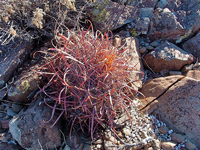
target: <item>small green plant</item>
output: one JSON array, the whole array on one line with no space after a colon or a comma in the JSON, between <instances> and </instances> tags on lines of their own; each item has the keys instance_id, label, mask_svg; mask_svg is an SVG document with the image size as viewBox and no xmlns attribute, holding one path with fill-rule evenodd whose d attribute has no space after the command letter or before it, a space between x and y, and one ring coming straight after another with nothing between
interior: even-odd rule
<instances>
[{"instance_id":1,"label":"small green plant","mask_svg":"<svg viewBox=\"0 0 200 150\"><path fill-rule=\"evenodd\" d=\"M136 37L138 33L136 29L134 28L130 29L127 30L130 32L130 33L132 37Z\"/></svg>"},{"instance_id":2,"label":"small green plant","mask_svg":"<svg viewBox=\"0 0 200 150\"><path fill-rule=\"evenodd\" d=\"M41 91L54 101L53 105L45 101L46 104L53 109L52 118L56 110L62 111L58 119L63 115L64 115L66 119L72 122L71 130L75 124L80 124L80 128L84 131L86 127L91 133L91 138L100 125L105 126L110 126L114 131L113 122L114 119L120 111L124 110L131 119L128 108L132 103L133 100L129 97L134 96L134 90L132 86L133 82L131 75L136 71L131 63L131 58L127 53L127 49L122 47L118 49L112 45L111 38L109 38L108 33L102 34L98 32L95 34L88 31L80 30L76 32L69 29L67 35L58 34L58 46L54 48L50 48L47 52L41 52L49 55L46 59L46 64L39 69L38 73L42 74L44 83L48 83L41 88Z\"/></svg>"}]
</instances>

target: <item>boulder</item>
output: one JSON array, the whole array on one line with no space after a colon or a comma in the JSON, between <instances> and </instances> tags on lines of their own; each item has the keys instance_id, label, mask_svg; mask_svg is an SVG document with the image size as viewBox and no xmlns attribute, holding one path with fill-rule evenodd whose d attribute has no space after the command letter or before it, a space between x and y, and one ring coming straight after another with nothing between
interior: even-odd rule
<instances>
[{"instance_id":1,"label":"boulder","mask_svg":"<svg viewBox=\"0 0 200 150\"><path fill-rule=\"evenodd\" d=\"M132 6L121 5L115 2L110 1L112 0L108 0L102 1L104 0L99 0L90 7L87 8L87 12L89 16L93 23L94 27L98 30L103 31L103 32L108 31L108 29L112 30L120 27L124 25L124 24L128 22L126 21L134 17L138 10L134 7ZM127 21L130 22L132 21Z\"/></svg>"},{"instance_id":2,"label":"boulder","mask_svg":"<svg viewBox=\"0 0 200 150\"><path fill-rule=\"evenodd\" d=\"M199 116L200 114L199 108L200 106L200 97L199 93L200 85L200 81L190 78L185 77L177 75L177 76L162 77L148 80L144 85L141 91L146 97L146 99L141 97L141 101L145 105L152 101L152 100L160 95L171 85L179 79L182 79L175 84L170 88L160 97L153 103L152 102L147 109L152 112L156 108L158 113L161 117L161 120L166 123L168 127L181 134L185 134L187 138L199 148L200 148L200 130L199 132L200 124Z\"/></svg>"},{"instance_id":3,"label":"boulder","mask_svg":"<svg viewBox=\"0 0 200 150\"><path fill-rule=\"evenodd\" d=\"M95 28L95 29L99 30L103 32L110 30L114 30L121 27L126 24L130 23L130 26L129 31L132 36L135 36L141 34L147 34L149 26L150 21L153 14L153 9L155 5L156 0L150 0L146 1L143 3L138 3L138 6L134 1L130 1L134 3L135 4L126 5L122 2L117 3L110 0L102 1L104 0L99 0L91 6L87 8L87 13L93 24Z\"/></svg>"},{"instance_id":4,"label":"boulder","mask_svg":"<svg viewBox=\"0 0 200 150\"><path fill-rule=\"evenodd\" d=\"M177 17L175 16L173 12L172 12L167 8L166 8L162 10L154 13L151 19L150 26L148 34L148 36L151 40L155 40L159 39L166 40L173 42L179 40L181 36L185 35L188 31L189 30L184 29L181 24L177 21Z\"/></svg>"},{"instance_id":5,"label":"boulder","mask_svg":"<svg viewBox=\"0 0 200 150\"><path fill-rule=\"evenodd\" d=\"M199 11L200 7L200 4L198 0L177 0L173 1L169 0L159 0L157 4L156 8L160 8L158 7L164 8L170 10L170 14L166 15L163 15L163 12L155 13L151 22L151 29L152 27L154 31L158 32L154 32L160 36L153 39L162 37L171 41L178 43L182 42L185 39L195 34L200 28L200 15ZM150 28L150 35L153 33ZM163 27L159 29L159 24ZM163 32L167 30L170 32ZM158 27L156 31L155 27ZM172 29L174 28L172 27L178 27L176 28ZM151 38L153 38L153 37L152 35Z\"/></svg>"},{"instance_id":6,"label":"boulder","mask_svg":"<svg viewBox=\"0 0 200 150\"><path fill-rule=\"evenodd\" d=\"M165 41L163 44L157 47L152 51L147 54L144 58L145 61L144 64L147 67L149 66L153 71L161 73L162 72L176 71L180 71L183 66L187 64L191 64L194 60L194 59L193 55L187 52L186 52L172 43ZM148 63L148 66L147 65Z\"/></svg>"},{"instance_id":7,"label":"boulder","mask_svg":"<svg viewBox=\"0 0 200 150\"><path fill-rule=\"evenodd\" d=\"M31 49L32 49L32 45L30 42L23 40L18 39L20 38L15 38L14 42L12 42L6 45L1 45L0 43L0 50L2 51L0 59L0 88L2 88L5 84L7 82L10 80L14 72L24 61L29 54Z\"/></svg>"},{"instance_id":8,"label":"boulder","mask_svg":"<svg viewBox=\"0 0 200 150\"><path fill-rule=\"evenodd\" d=\"M37 64L33 66L24 70L17 78L11 86L8 91L8 98L13 101L17 102L26 103L27 103L31 101L27 98L34 90L38 89L39 79L39 75L35 73L35 71L38 67L38 64Z\"/></svg>"},{"instance_id":9,"label":"boulder","mask_svg":"<svg viewBox=\"0 0 200 150\"><path fill-rule=\"evenodd\" d=\"M192 38L186 41L182 44L183 49L188 52L192 54L196 57L199 57L200 59L200 32Z\"/></svg>"},{"instance_id":10,"label":"boulder","mask_svg":"<svg viewBox=\"0 0 200 150\"><path fill-rule=\"evenodd\" d=\"M57 124L52 127L52 125L54 122L56 118L56 116L54 116L53 120L48 123L44 121L48 121L51 118L52 110L50 107L46 106L43 102L38 99L30 105L28 109L26 111L22 112L13 118L9 123L9 129L14 139L18 142L20 146L28 150L32 150L44 148L45 149L54 149L59 146L61 145L61 132L58 130L60 129L59 122L57 122Z\"/></svg>"},{"instance_id":11,"label":"boulder","mask_svg":"<svg viewBox=\"0 0 200 150\"><path fill-rule=\"evenodd\" d=\"M142 80L144 69L139 50L139 41L138 39L133 37L130 37L125 39L125 44L126 42L125 46L128 50L129 55L131 55L132 65L136 68L133 70L137 71L132 73L131 77L134 82L133 81L134 89L136 90L140 89L142 86Z\"/></svg>"}]
</instances>

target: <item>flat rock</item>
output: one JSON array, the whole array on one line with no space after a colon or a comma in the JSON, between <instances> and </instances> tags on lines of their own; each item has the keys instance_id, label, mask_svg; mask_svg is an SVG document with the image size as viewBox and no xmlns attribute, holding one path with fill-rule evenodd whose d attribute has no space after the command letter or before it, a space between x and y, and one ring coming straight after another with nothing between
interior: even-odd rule
<instances>
[{"instance_id":1,"label":"flat rock","mask_svg":"<svg viewBox=\"0 0 200 150\"><path fill-rule=\"evenodd\" d=\"M176 145L177 144L170 141L166 141L168 142L162 142L161 144L161 148L164 150L173 150L175 147Z\"/></svg>"},{"instance_id":2,"label":"flat rock","mask_svg":"<svg viewBox=\"0 0 200 150\"><path fill-rule=\"evenodd\" d=\"M157 47L152 51L147 54L144 58L144 60L147 62L143 65L147 66L146 63L147 63L154 72L158 72L159 73L164 72L168 72L172 70L175 71L180 71L183 66L187 64L191 64L192 63L194 59L193 55L187 52L186 52L172 43L165 41L163 44Z\"/></svg>"},{"instance_id":3,"label":"flat rock","mask_svg":"<svg viewBox=\"0 0 200 150\"><path fill-rule=\"evenodd\" d=\"M176 142L177 143L181 143L185 140L185 136L181 135L182 134L172 133L171 136L172 141Z\"/></svg>"},{"instance_id":4,"label":"flat rock","mask_svg":"<svg viewBox=\"0 0 200 150\"><path fill-rule=\"evenodd\" d=\"M158 112L161 117L162 121L166 123L168 127L172 129L176 132L183 134L185 134L187 138L197 146L197 148L200 148L200 130L199 132L200 124L199 116L200 98L199 92L200 86L200 81L190 78L185 77L187 78L184 78L168 89L166 93L156 100L156 102L151 104L150 107L155 108L156 108ZM162 77L154 79L152 79L145 83L141 91L146 97L146 99L141 98L141 101L144 102L144 106L150 102L164 92L167 87L179 79L183 77L182 76L176 75L177 76Z\"/></svg>"},{"instance_id":5,"label":"flat rock","mask_svg":"<svg viewBox=\"0 0 200 150\"><path fill-rule=\"evenodd\" d=\"M200 37L200 33L199 33L192 38L183 43L182 46L184 50L192 54L196 57L199 57L200 59L200 43L199 45Z\"/></svg>"},{"instance_id":6,"label":"flat rock","mask_svg":"<svg viewBox=\"0 0 200 150\"><path fill-rule=\"evenodd\" d=\"M6 45L0 45L0 50L2 50L2 53L0 57L0 88L2 88L5 84L5 83L9 81L12 76L14 72L24 61L29 54L30 50L32 49L31 45L32 45L31 43L27 41L23 41L18 38L15 38L14 42L12 42Z\"/></svg>"},{"instance_id":7,"label":"flat rock","mask_svg":"<svg viewBox=\"0 0 200 150\"><path fill-rule=\"evenodd\" d=\"M43 101L41 103L39 99L31 104L27 110L19 114L12 119L9 124L9 129L13 137L20 145L22 147L29 150L41 149L41 146L46 149L54 149L59 146L61 145L61 132L59 131L60 127L59 126L59 121L55 126L51 127L54 122L56 118L55 118L51 121L48 123L44 122L47 121L51 118L52 110L51 108L46 106Z\"/></svg>"}]
</instances>

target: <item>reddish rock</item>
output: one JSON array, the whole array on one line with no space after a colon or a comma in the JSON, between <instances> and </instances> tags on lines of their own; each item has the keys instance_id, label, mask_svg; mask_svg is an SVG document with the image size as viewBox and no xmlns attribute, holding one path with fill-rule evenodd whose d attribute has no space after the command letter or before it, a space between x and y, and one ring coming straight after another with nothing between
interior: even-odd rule
<instances>
[{"instance_id":1,"label":"reddish rock","mask_svg":"<svg viewBox=\"0 0 200 150\"><path fill-rule=\"evenodd\" d=\"M170 88L168 89L166 93L159 98L156 103L153 103L149 106L157 108L157 110L160 116L161 116L161 120L166 123L168 127L181 134L185 134L187 138L197 146L197 148L200 148L200 132L199 130L200 126L200 122L199 117L200 113L199 109L200 105L200 97L199 93L200 85L200 81L189 78L186 77L178 82ZM145 105L152 101L155 97L157 97L164 92L167 87L182 77L183 76L171 76L167 77L163 77L151 80L145 83L141 91L146 97L146 99L141 98L141 101L145 103L143 104Z\"/></svg>"},{"instance_id":2,"label":"reddish rock","mask_svg":"<svg viewBox=\"0 0 200 150\"><path fill-rule=\"evenodd\" d=\"M12 119L9 124L9 129L13 137L23 148L28 149L41 149L41 146L46 149L54 149L59 146L61 145L61 132L59 131L60 127L59 122L57 122L57 124L52 127L52 126L54 122L57 117L55 115L53 119L53 120L48 123L44 121L48 121L51 117L52 111L52 109L44 104L44 102L40 102L40 100L37 100L31 104L28 109Z\"/></svg>"},{"instance_id":3,"label":"reddish rock","mask_svg":"<svg viewBox=\"0 0 200 150\"><path fill-rule=\"evenodd\" d=\"M31 44L30 42L21 40L17 38L15 38L15 41L10 43L6 45L0 45L0 50L4 51L2 53L2 55L4 56L0 57L0 88L2 88L5 84L5 83L9 81L13 74L16 69L23 63L25 59L29 54L30 50L32 49Z\"/></svg>"},{"instance_id":4,"label":"reddish rock","mask_svg":"<svg viewBox=\"0 0 200 150\"><path fill-rule=\"evenodd\" d=\"M135 68L134 70L138 72L133 72L132 77L131 77L134 82L133 81L134 89L136 90L140 89L142 87L142 83L141 78L142 80L142 75L144 71L143 62L142 64L141 56L139 50L139 41L138 39L133 37L130 37L125 39L126 45L125 45L128 50L128 52L131 56L132 61L132 65L136 67Z\"/></svg>"},{"instance_id":5,"label":"reddish rock","mask_svg":"<svg viewBox=\"0 0 200 150\"><path fill-rule=\"evenodd\" d=\"M199 33L192 38L183 43L182 47L183 47L184 50L192 54L196 57L199 57L200 59L200 33Z\"/></svg>"},{"instance_id":6,"label":"reddish rock","mask_svg":"<svg viewBox=\"0 0 200 150\"><path fill-rule=\"evenodd\" d=\"M38 67L38 64L30 68L24 70L15 81L11 86L8 91L8 98L13 101L18 102L26 103L30 102L27 97L35 90L38 88L39 81L39 77L38 74L35 73L35 71Z\"/></svg>"},{"instance_id":7,"label":"reddish rock","mask_svg":"<svg viewBox=\"0 0 200 150\"><path fill-rule=\"evenodd\" d=\"M194 59L193 55L189 53L182 50L182 49L171 43L166 41L166 42L161 45L157 47L152 51L147 54L144 58L144 60L147 62L143 64L147 67L146 63L148 64L150 68L154 70L156 72L168 72L172 70L175 71L180 71L183 66L187 64L191 64L192 63Z\"/></svg>"},{"instance_id":8,"label":"reddish rock","mask_svg":"<svg viewBox=\"0 0 200 150\"><path fill-rule=\"evenodd\" d=\"M192 70L188 71L185 75L186 76L200 81L200 70Z\"/></svg>"}]
</instances>

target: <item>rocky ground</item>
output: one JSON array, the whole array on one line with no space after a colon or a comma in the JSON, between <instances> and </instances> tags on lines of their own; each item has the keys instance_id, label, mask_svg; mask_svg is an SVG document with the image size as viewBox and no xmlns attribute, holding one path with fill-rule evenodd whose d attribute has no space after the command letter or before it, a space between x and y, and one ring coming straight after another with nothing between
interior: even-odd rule
<instances>
[{"instance_id":1,"label":"rocky ground","mask_svg":"<svg viewBox=\"0 0 200 150\"><path fill-rule=\"evenodd\" d=\"M175 150L195 150L200 149L200 86L200 35L199 31L200 27L200 2L196 0L147 0L143 1L131 0L97 0L86 5L83 1L66 1L66 4L76 16L81 17L77 13L78 7L81 7L85 18L89 19L92 22L94 30L99 30L103 32L111 30L113 34L113 45L117 47L124 45L129 51L132 58L132 62L136 70L144 72L144 77L134 74L132 79L136 80L134 88L144 95L138 94L134 99L132 107L128 108L132 118L132 122L126 113L121 113L114 121L115 132L109 127L102 129L92 141L89 133L83 133L79 130L73 130L69 133L70 124L62 118L52 127L52 126L59 116L59 112L56 112L53 118L51 118L52 109L44 103L50 99L43 100L39 87L41 84L41 77L34 72L43 64L43 55L36 52L46 50L53 47L52 34L47 33L47 28L44 24L44 31L41 24L34 28L30 25L31 30L31 34L44 34L42 38L35 38L28 40L14 34L10 33L12 40L6 44L4 30L1 29L0 62L0 99L1 103L0 108L0 149L11 150L25 149L29 150L44 149L75 150L104 149L109 150L116 149ZM11 23L1 16L1 25L7 23L9 26ZM74 26L69 20L65 25L68 27ZM8 13L12 13L12 9L8 7ZM49 13L41 13L45 16ZM15 29L10 28L10 32Z\"/></svg>"}]
</instances>

